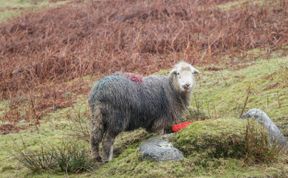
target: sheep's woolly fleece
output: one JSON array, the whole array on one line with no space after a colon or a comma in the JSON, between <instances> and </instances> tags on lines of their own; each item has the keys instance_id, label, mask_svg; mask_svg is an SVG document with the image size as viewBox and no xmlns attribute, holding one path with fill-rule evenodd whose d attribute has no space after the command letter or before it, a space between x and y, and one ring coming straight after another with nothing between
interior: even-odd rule
<instances>
[{"instance_id":1,"label":"sheep's woolly fleece","mask_svg":"<svg viewBox=\"0 0 288 178\"><path fill-rule=\"evenodd\" d=\"M92 89L89 98L89 103L92 113L92 121L91 142L93 155L99 161L99 143L104 139L104 160L107 160L109 153L109 160L112 159L112 147L114 138L121 132L137 129L141 127L145 129L149 132L163 132L165 127L172 125L176 118L181 117L183 112L189 104L192 86L195 84L193 75L196 70L188 63L182 62L174 67L168 76L157 76L153 75L145 77L140 76L136 74L126 73L116 73L105 77L98 81L96 85ZM183 90L183 85L187 85L186 90Z\"/></svg>"}]
</instances>

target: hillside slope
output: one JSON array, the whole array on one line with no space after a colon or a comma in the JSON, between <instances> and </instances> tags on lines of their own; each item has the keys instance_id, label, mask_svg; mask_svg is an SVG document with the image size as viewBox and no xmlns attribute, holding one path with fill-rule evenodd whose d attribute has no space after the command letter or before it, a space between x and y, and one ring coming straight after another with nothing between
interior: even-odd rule
<instances>
[{"instance_id":1,"label":"hillside slope","mask_svg":"<svg viewBox=\"0 0 288 178\"><path fill-rule=\"evenodd\" d=\"M206 116L207 120L199 121L195 121L188 129L177 135L176 140L177 145L188 150L193 148L193 144L182 142L183 139L195 136L199 139L211 134L209 142L214 146L221 142L218 136L223 139L229 136L228 138L240 138L245 130L245 122L238 119L239 115L243 109L247 88L251 87L251 93L245 109L257 107L266 111L280 128L287 135L288 96L287 91L288 84L286 78L288 70L288 57L270 59L265 61L261 60L247 67L237 70L222 70L215 72L202 69L202 73L194 93L194 98L191 104L191 111L197 110ZM112 161L91 172L79 174L70 174L71 177L175 177L183 176L188 177L207 176L226 177L237 176L280 176L286 174L288 170L288 166L285 161L286 157L279 158L276 162L247 165L244 162L244 158L226 157L221 157L204 159L200 156L205 153L205 149L201 150L195 155L186 154L190 151L184 152L186 157L184 161L159 163L139 160L137 152L137 147L140 140L148 136L141 131L129 132L124 134L119 137L116 142L117 147L121 149L121 153ZM77 144L82 144L85 149L89 150L89 144L85 140L89 139L87 124L87 120L89 116L87 109L86 96L79 97L75 105L71 108L61 109L46 116L44 120L37 129L29 129L16 134L3 135L0 139L0 171L2 176L9 177L18 177L24 175L35 177L61 177L61 174L52 172L32 173L10 156L11 150L23 148L23 141L25 144L25 150L39 150L42 145L55 145L62 144L64 140L70 142ZM78 121L82 123L82 131L78 128L71 129L71 119L66 118L81 118L76 122L72 121L72 127L74 127ZM82 138L75 141L75 130L83 134L83 128L85 133ZM187 118L196 120L198 118L191 112L187 114Z\"/></svg>"},{"instance_id":2,"label":"hillside slope","mask_svg":"<svg viewBox=\"0 0 288 178\"><path fill-rule=\"evenodd\" d=\"M263 56L268 55L275 50L283 48L288 44L287 0L280 0L274 1L266 0L261 3L240 3L232 8L222 8L235 0L175 1L134 1L120 0L118 1L76 1L54 8L45 9L32 13L28 13L18 18L0 24L0 91L0 98L11 101L30 100L34 105L32 109L36 112L35 117L41 118L46 109L50 110L54 107L66 107L72 104L75 98L68 98L66 93L60 91L62 87L74 94L84 93L86 90L77 89L79 85L76 81L71 87L66 87L65 82L88 75L101 76L117 71L138 72L144 74L150 74L164 68L169 68L178 60L183 58L194 64L226 63L228 65L235 65L235 63L243 63L242 59L246 57L248 50L257 48L263 51ZM10 106L11 112L22 112ZM16 120L17 118L4 117L3 120ZM283 49L283 55L288 52ZM34 107L39 104L42 107ZM252 60L249 56L248 60Z\"/></svg>"}]
</instances>

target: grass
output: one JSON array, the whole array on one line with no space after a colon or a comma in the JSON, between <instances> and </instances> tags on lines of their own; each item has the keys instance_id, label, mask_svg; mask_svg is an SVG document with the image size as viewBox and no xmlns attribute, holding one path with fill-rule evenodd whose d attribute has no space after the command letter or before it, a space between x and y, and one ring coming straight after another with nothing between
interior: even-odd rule
<instances>
[{"instance_id":1,"label":"grass","mask_svg":"<svg viewBox=\"0 0 288 178\"><path fill-rule=\"evenodd\" d=\"M183 151L184 154L187 155L202 154L206 150L207 157L211 158L230 157L241 157L244 152L245 146L244 142L245 128L245 123L239 119L212 119L201 121L196 122L189 127L189 128L184 130L177 135L174 141L176 147ZM206 131L209 130L209 132Z\"/></svg>"},{"instance_id":2,"label":"grass","mask_svg":"<svg viewBox=\"0 0 288 178\"><path fill-rule=\"evenodd\" d=\"M288 71L287 68L287 64L288 58L286 57L269 60L259 61L249 67L239 70L227 70L208 72L210 71L204 72L198 85L198 89L194 94L194 100L200 101L203 108L206 110L215 111L209 114L214 116L212 117L229 116L237 117L241 112L247 93L247 89L251 90L251 95L246 108L260 108L267 112L271 117L275 119L288 114L288 107L287 103L288 101L287 92L285 89L287 86L287 81L285 77ZM191 104L195 107L195 102Z\"/></svg>"},{"instance_id":3,"label":"grass","mask_svg":"<svg viewBox=\"0 0 288 178\"><path fill-rule=\"evenodd\" d=\"M25 8L34 6L39 5L46 4L50 1L46 0L10 0L8 1L4 0L0 0L1 6L3 8Z\"/></svg>"},{"instance_id":4,"label":"grass","mask_svg":"<svg viewBox=\"0 0 288 178\"><path fill-rule=\"evenodd\" d=\"M23 12L28 11L30 12L35 10L49 7L54 7L62 4L68 1L63 1L55 2L53 3L48 0L0 0L0 23L17 16L21 15Z\"/></svg>"},{"instance_id":5,"label":"grass","mask_svg":"<svg viewBox=\"0 0 288 178\"><path fill-rule=\"evenodd\" d=\"M50 166L47 166L47 169L39 169L40 173L34 173L26 168L15 159L13 157L18 153L24 153L25 155L22 154L22 158L26 156L27 159L34 160L47 160L45 154L49 154L53 157L51 150L55 149L55 152L61 153L61 150L70 150L66 149L61 149L64 142L72 141L76 144L82 145L86 152L78 152L85 155L90 154L89 150L90 146L87 140L87 134L86 137L81 137L87 130L82 130L77 126L74 127L73 124L78 124L79 117L81 117L81 124L87 124L87 110L88 108L85 96L79 96L76 104L71 107L57 110L56 112L46 115L41 122L41 126L37 129L33 127L19 133L5 135L1 135L0 140L0 175L6 177L21 177L25 175L29 177L46 177L51 174L57 178L58 174L62 175L67 174L57 166L56 167L58 171L49 170ZM147 133L142 130L138 130L134 132L121 134L117 139L115 143L115 155L118 155L130 145L135 143L147 137ZM77 118L75 120L71 120L67 119L67 115ZM32 170L35 171L39 168L39 165ZM66 155L71 155L65 153L63 157ZM77 175L71 176L74 177L78 177ZM80 132L75 132L75 129ZM31 157L28 156L33 153ZM76 150L70 149L75 152ZM82 175L88 174L87 172Z\"/></svg>"},{"instance_id":6,"label":"grass","mask_svg":"<svg viewBox=\"0 0 288 178\"><path fill-rule=\"evenodd\" d=\"M266 130L262 126L255 122L248 120L248 122L235 118L230 118L226 119L212 119L196 122L189 127L178 134L176 136L173 140L176 147L183 151L186 156L195 157L201 157L202 166L207 166L207 160L215 158L229 158L244 159L244 163L269 163L275 161L282 152L281 148L275 145L271 146L268 141L268 136Z\"/></svg>"},{"instance_id":7,"label":"grass","mask_svg":"<svg viewBox=\"0 0 288 178\"><path fill-rule=\"evenodd\" d=\"M2 22L6 20L16 16L20 14L20 11L14 10L6 10L2 12L0 12L0 22Z\"/></svg>"},{"instance_id":8,"label":"grass","mask_svg":"<svg viewBox=\"0 0 288 178\"><path fill-rule=\"evenodd\" d=\"M31 172L20 165L18 163L13 157L13 151L17 148L21 148L24 142L26 148L30 150L36 150L40 149L42 145L59 145L66 138L68 130L68 124L66 120L64 122L65 114L71 110L68 109L64 109L54 113L52 113L46 116L42 122L40 129L31 128L25 131L16 134L2 135L0 139L0 150L1 148L0 157L0 174L4 177L9 177L13 176L18 177L22 177L23 174L28 174Z\"/></svg>"},{"instance_id":9,"label":"grass","mask_svg":"<svg viewBox=\"0 0 288 178\"><path fill-rule=\"evenodd\" d=\"M218 8L225 11L231 10L241 7L243 4L252 3L255 5L260 5L260 6L264 4L265 3L270 2L267 0L256 0L252 1L246 0L240 0L236 1L232 1L225 3L217 5Z\"/></svg>"},{"instance_id":10,"label":"grass","mask_svg":"<svg viewBox=\"0 0 288 178\"><path fill-rule=\"evenodd\" d=\"M5 113L8 109L9 106L7 101L0 101L0 115L1 117L4 113L5 115Z\"/></svg>"}]
</instances>

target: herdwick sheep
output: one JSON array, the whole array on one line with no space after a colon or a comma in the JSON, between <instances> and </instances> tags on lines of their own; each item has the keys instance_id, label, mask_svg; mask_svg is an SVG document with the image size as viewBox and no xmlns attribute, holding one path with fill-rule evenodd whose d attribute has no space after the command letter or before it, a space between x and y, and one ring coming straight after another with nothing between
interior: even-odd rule
<instances>
[{"instance_id":1,"label":"herdwick sheep","mask_svg":"<svg viewBox=\"0 0 288 178\"><path fill-rule=\"evenodd\" d=\"M116 73L105 77L98 81L96 85L92 89L88 100L92 115L91 145L92 149L92 155L97 161L101 161L101 158L99 154L99 145L102 140L104 154L102 160L104 161L111 160L113 156L113 143L115 138L120 132L129 131L140 128L140 127L145 129L149 132L156 132L163 133L165 127L171 125L176 118L180 117L189 104L192 89L195 84L194 75L200 72L187 62L178 62L168 76L151 76L143 77L129 73Z\"/></svg>"}]
</instances>

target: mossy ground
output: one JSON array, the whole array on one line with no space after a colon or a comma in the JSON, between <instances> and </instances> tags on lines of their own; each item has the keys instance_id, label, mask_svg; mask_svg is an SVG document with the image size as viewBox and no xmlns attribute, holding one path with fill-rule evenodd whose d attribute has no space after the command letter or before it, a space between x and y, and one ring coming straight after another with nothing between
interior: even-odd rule
<instances>
[{"instance_id":1,"label":"mossy ground","mask_svg":"<svg viewBox=\"0 0 288 178\"><path fill-rule=\"evenodd\" d=\"M204 121L200 121L196 122L172 138L174 145L183 151L186 157L184 160L180 161L156 162L139 159L137 151L137 145L133 145L122 153L119 157L98 169L93 175L97 177L241 177L254 176L258 177L265 176L282 176L286 174L288 170L288 166L283 161L279 160L268 165L264 164L250 165L245 163L243 157L244 142L246 121L241 120L234 118L229 118L225 119L212 119Z\"/></svg>"},{"instance_id":2,"label":"mossy ground","mask_svg":"<svg viewBox=\"0 0 288 178\"><path fill-rule=\"evenodd\" d=\"M287 136L288 98L287 89L288 57L283 57L266 60L260 60L253 63L249 66L238 70L202 71L199 81L194 93L191 108L203 112L210 119L201 121L196 121L188 128L175 136L175 145L184 151L186 157L183 161L175 162L171 161L158 163L139 159L137 149L140 140L148 136L143 130L123 134L117 139L116 144L120 151L114 160L102 166L94 171L86 173L68 175L71 177L197 177L201 176L208 177L241 177L254 176L258 177L265 176L280 176L288 173L288 168L286 156L272 163L265 163L246 166L242 157L236 154L229 152L223 152L213 157L216 148L215 145L229 145L229 138L236 143L243 134L243 129L245 126L245 122L239 119L241 112L250 108L261 108L266 112ZM71 123L67 119L67 115L73 115L82 114L88 111L86 96L79 96L78 100L74 106L69 108L61 109L49 114L44 117L39 128L33 128L17 133L0 136L0 173L2 177L62 177L65 175L46 172L44 173L32 173L17 162L12 155L13 151L22 148L24 142L26 149L39 149L41 145L56 145L68 140L75 141L71 136ZM194 142L196 137L198 141L209 139L209 144L204 146L200 144L202 142ZM1 110L5 109L7 103L1 101ZM90 115L83 115L84 121ZM249 95L246 105L244 99ZM85 146L90 147L87 141Z\"/></svg>"}]
</instances>

